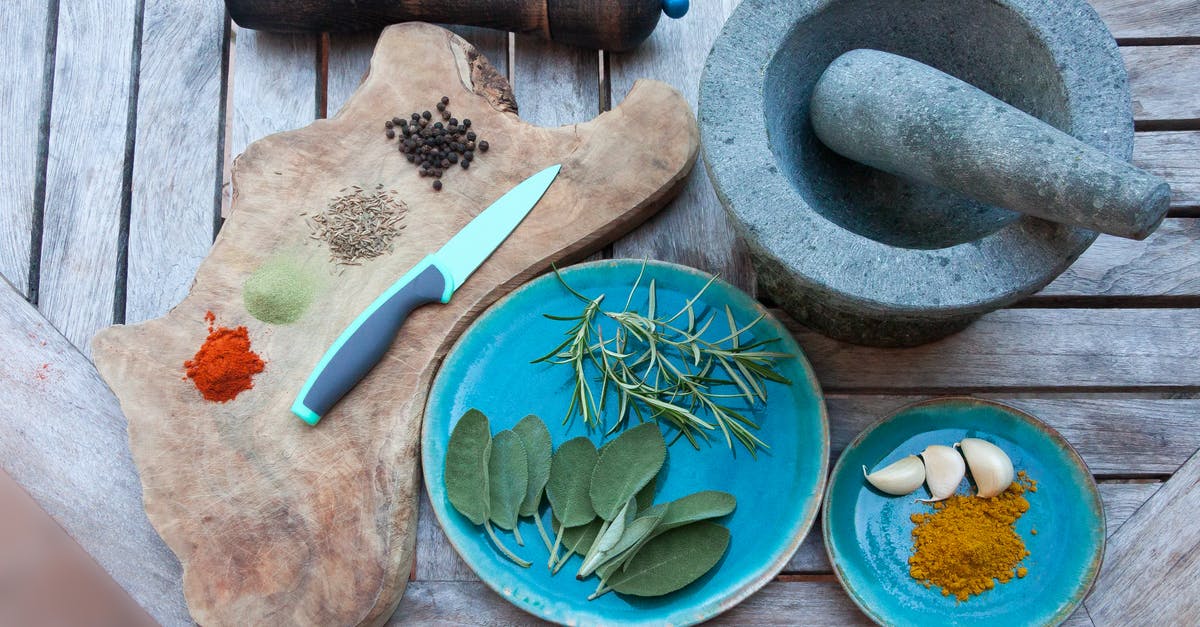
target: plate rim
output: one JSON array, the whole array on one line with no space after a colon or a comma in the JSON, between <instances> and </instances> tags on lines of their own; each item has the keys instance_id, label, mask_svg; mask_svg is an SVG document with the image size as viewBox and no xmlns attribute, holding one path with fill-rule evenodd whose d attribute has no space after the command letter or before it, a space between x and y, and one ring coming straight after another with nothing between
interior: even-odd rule
<instances>
[{"instance_id":1,"label":"plate rim","mask_svg":"<svg viewBox=\"0 0 1200 627\"><path fill-rule=\"evenodd\" d=\"M553 269L532 278L484 309L459 335L440 361L437 370L430 380L427 397L422 407L421 422L421 449L422 477L426 494L430 494L430 464L437 461L428 459L431 452L425 441L430 407L434 400L433 389L447 362L488 314L505 306L536 283L545 280L555 272L568 273L595 268L637 264L695 276L718 284L750 300L754 309L784 330L783 340L795 348L799 365L808 377L819 408L819 423L821 428L819 472L810 505L804 510L802 524L778 556L766 564L759 574L732 588L728 594L714 602L694 607L687 616L669 615L666 620L681 619L670 625L691 625L709 620L735 607L768 583L781 571L811 532L822 511L831 474L828 469L831 451L829 415L824 390L806 354L783 322L758 301L736 286L711 273L676 263L650 259L619 258L590 261ZM445 533L448 542L463 561L485 585L510 604L534 617L562 624L562 619L536 612L508 594L494 582L482 576L472 567L452 534ZM446 525L431 498L431 509L438 524L445 531ZM661 618L653 624L664 624ZM622 624L616 620L607 624Z\"/></svg>"},{"instance_id":2,"label":"plate rim","mask_svg":"<svg viewBox=\"0 0 1200 627\"><path fill-rule=\"evenodd\" d=\"M829 473L823 503L827 503L832 493L834 476L841 472L846 452L860 445L864 439L878 428L906 412L924 406L948 404L956 402L990 406L1012 414L1046 434L1064 450L1076 465L1082 468L1087 479L1085 485L1100 506L1097 510L1100 521L1105 531L1101 534L1096 555L1093 559L1095 565L1081 593L1076 596L1062 609L1050 617L1043 625L1060 625L1081 606L1092 590L1102 568L1107 545L1107 522L1102 500L1094 475L1074 446L1054 428L1027 411L996 400L969 395L953 395L933 398L907 403L867 426L844 448ZM821 515L822 529L822 539L836 578L847 595L866 616L879 625L893 625L887 618L866 604L847 581L843 573L842 566L830 543L829 508L823 506Z\"/></svg>"}]
</instances>

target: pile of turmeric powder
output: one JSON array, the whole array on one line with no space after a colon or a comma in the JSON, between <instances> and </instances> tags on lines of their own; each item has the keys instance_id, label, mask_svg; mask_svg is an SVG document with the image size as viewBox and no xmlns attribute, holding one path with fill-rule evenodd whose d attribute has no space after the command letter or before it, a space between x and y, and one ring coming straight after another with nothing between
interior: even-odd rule
<instances>
[{"instance_id":1,"label":"pile of turmeric powder","mask_svg":"<svg viewBox=\"0 0 1200 627\"><path fill-rule=\"evenodd\" d=\"M1024 577L1028 570L1020 564L1029 553L1022 538L1015 530L1015 522L1031 507L1025 492L1036 492L1037 484L1022 471L1007 490L991 499L968 495L955 495L944 501L933 503L933 512L914 514L910 518L916 525L912 533L914 549L909 561L910 575L928 588L937 585L945 596L954 595L960 602L995 587L995 582L1008 583L1014 577Z\"/></svg>"}]
</instances>

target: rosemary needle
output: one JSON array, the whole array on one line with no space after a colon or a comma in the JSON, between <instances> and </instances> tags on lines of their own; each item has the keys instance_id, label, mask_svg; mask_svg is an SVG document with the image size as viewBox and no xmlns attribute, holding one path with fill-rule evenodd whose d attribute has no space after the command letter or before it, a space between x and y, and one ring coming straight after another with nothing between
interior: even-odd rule
<instances>
[{"instance_id":1,"label":"rosemary needle","mask_svg":"<svg viewBox=\"0 0 1200 627\"><path fill-rule=\"evenodd\" d=\"M633 414L641 421L652 420L666 421L695 447L717 430L732 452L735 439L754 456L759 448L769 448L755 433L759 426L728 402L739 398L751 407L767 401L766 382L791 383L776 370L776 361L792 357L785 353L763 350L778 339L742 343L742 337L764 319L765 314L740 327L727 305L723 311L730 332L716 342L704 338L717 316L697 318L695 306L715 280L714 276L672 316L664 317L659 313L656 281L649 282L646 313L629 308L646 271L644 264L621 311L603 310L604 294L590 299L571 287L555 269L556 277L568 292L586 305L578 316L543 315L552 320L574 323L565 333L565 339L547 354L535 361L571 366L574 384L565 421L578 414L589 427L605 428L601 415L612 397L617 401L616 418L606 433L617 431ZM605 319L615 323L615 330L606 337L600 326ZM599 392L593 391L593 378L599 382Z\"/></svg>"}]
</instances>

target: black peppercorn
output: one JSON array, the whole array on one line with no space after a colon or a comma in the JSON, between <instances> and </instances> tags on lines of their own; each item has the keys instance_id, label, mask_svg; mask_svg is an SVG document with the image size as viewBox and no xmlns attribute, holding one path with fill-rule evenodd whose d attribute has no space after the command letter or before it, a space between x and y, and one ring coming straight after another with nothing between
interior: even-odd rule
<instances>
[{"instance_id":1,"label":"black peppercorn","mask_svg":"<svg viewBox=\"0 0 1200 627\"><path fill-rule=\"evenodd\" d=\"M394 125L392 121L391 120L387 120L384 124L385 129L389 129L388 130L392 129Z\"/></svg>"},{"instance_id":2,"label":"black peppercorn","mask_svg":"<svg viewBox=\"0 0 1200 627\"><path fill-rule=\"evenodd\" d=\"M442 129L444 125L440 122L436 122L432 125L434 129Z\"/></svg>"},{"instance_id":3,"label":"black peppercorn","mask_svg":"<svg viewBox=\"0 0 1200 627\"><path fill-rule=\"evenodd\" d=\"M464 158L468 160L473 160L475 155L473 150L467 150L464 154Z\"/></svg>"},{"instance_id":4,"label":"black peppercorn","mask_svg":"<svg viewBox=\"0 0 1200 627\"><path fill-rule=\"evenodd\" d=\"M458 154L452 152L448 155L447 159L450 164L456 163L460 160Z\"/></svg>"},{"instance_id":5,"label":"black peppercorn","mask_svg":"<svg viewBox=\"0 0 1200 627\"><path fill-rule=\"evenodd\" d=\"M415 163L415 155L412 153L407 153L406 156L407 161L411 163Z\"/></svg>"},{"instance_id":6,"label":"black peppercorn","mask_svg":"<svg viewBox=\"0 0 1200 627\"><path fill-rule=\"evenodd\" d=\"M414 112L414 113L411 114L411 118L414 122L420 119L420 114Z\"/></svg>"},{"instance_id":7,"label":"black peppercorn","mask_svg":"<svg viewBox=\"0 0 1200 627\"><path fill-rule=\"evenodd\" d=\"M477 135L472 130L466 134L467 140L473 141L477 139ZM469 124L465 124L470 120L464 120L464 125L469 127Z\"/></svg>"},{"instance_id":8,"label":"black peppercorn","mask_svg":"<svg viewBox=\"0 0 1200 627\"><path fill-rule=\"evenodd\" d=\"M448 111L443 111L441 115L442 119L445 120L449 120L452 114Z\"/></svg>"},{"instance_id":9,"label":"black peppercorn","mask_svg":"<svg viewBox=\"0 0 1200 627\"><path fill-rule=\"evenodd\" d=\"M434 180L433 185L433 189L439 191L442 189L443 185L441 181L442 180Z\"/></svg>"},{"instance_id":10,"label":"black peppercorn","mask_svg":"<svg viewBox=\"0 0 1200 627\"><path fill-rule=\"evenodd\" d=\"M464 169L468 169L470 165L471 161L469 160L464 159L464 160L460 162L461 167Z\"/></svg>"},{"instance_id":11,"label":"black peppercorn","mask_svg":"<svg viewBox=\"0 0 1200 627\"><path fill-rule=\"evenodd\" d=\"M421 113L421 117L427 120L431 119L432 115L430 111L426 110Z\"/></svg>"},{"instance_id":12,"label":"black peppercorn","mask_svg":"<svg viewBox=\"0 0 1200 627\"><path fill-rule=\"evenodd\" d=\"M465 119L462 121L462 125L466 128L470 128L472 125L472 123L470 119Z\"/></svg>"},{"instance_id":13,"label":"black peppercorn","mask_svg":"<svg viewBox=\"0 0 1200 627\"><path fill-rule=\"evenodd\" d=\"M450 103L450 98L449 100L448 96L443 96L440 101L442 104L447 105Z\"/></svg>"},{"instance_id":14,"label":"black peppercorn","mask_svg":"<svg viewBox=\"0 0 1200 627\"><path fill-rule=\"evenodd\" d=\"M443 103L439 102L438 104L437 102L436 109L440 112L445 111L446 107L447 106Z\"/></svg>"}]
</instances>

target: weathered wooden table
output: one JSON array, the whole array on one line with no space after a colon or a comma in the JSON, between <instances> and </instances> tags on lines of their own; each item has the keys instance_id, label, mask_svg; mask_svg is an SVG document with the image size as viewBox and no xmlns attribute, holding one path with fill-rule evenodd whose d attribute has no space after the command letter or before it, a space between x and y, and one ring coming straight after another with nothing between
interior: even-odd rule
<instances>
[{"instance_id":1,"label":"weathered wooden table","mask_svg":"<svg viewBox=\"0 0 1200 627\"><path fill-rule=\"evenodd\" d=\"M367 65L375 35L276 36L232 28L218 0L7 0L0 4L0 27L9 43L0 50L0 274L0 442L0 464L152 617L165 624L186 623L178 565L146 521L119 407L89 362L89 340L102 326L157 317L181 299L221 224L230 160L256 138L335 112L352 92ZM1104 236L1066 273L1043 292L1016 306L987 316L964 333L930 346L905 351L849 347L795 327L827 393L835 455L865 424L914 399L943 394L974 394L1007 400L1042 417L1077 447L1100 482L1111 535L1103 575L1072 624L1194 623L1200 619L1200 536L1191 514L1200 506L1200 311L1200 0L1093 0L1122 46L1132 85L1137 132L1135 161L1170 180L1175 193L1170 219L1143 244ZM622 98L636 78L651 77L672 83L694 101L705 54L737 0L701 1L681 21L665 21L642 48L631 54L594 53L492 31L457 28L510 77L524 119L545 126L590 119ZM750 291L754 276L700 166L682 196L658 217L605 252L610 256L663 258L712 271ZM416 568L394 622L524 623L532 621L481 584L448 545L425 503L422 507ZM853 623L866 621L835 581L817 529L774 583L720 619L735 623ZM17 564L0 552L0 594ZM23 537L6 537L0 551L28 544Z\"/></svg>"}]
</instances>

